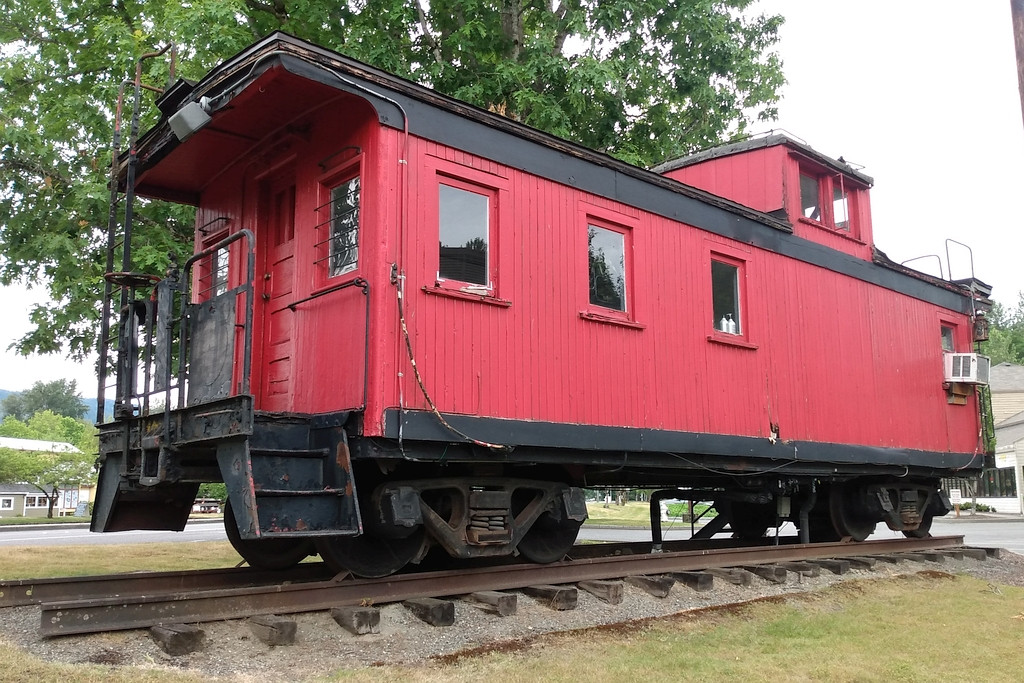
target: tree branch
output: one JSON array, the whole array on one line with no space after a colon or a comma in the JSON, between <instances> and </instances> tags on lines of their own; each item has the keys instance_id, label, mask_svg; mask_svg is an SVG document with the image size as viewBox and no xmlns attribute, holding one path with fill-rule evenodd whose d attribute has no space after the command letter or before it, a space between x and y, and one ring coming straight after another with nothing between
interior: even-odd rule
<instances>
[{"instance_id":1,"label":"tree branch","mask_svg":"<svg viewBox=\"0 0 1024 683\"><path fill-rule=\"evenodd\" d=\"M431 51L437 64L443 65L444 61L442 55L439 45L430 29L427 16L422 4L421 0L416 0L416 8L419 21L420 27L426 40L431 47Z\"/></svg>"}]
</instances>

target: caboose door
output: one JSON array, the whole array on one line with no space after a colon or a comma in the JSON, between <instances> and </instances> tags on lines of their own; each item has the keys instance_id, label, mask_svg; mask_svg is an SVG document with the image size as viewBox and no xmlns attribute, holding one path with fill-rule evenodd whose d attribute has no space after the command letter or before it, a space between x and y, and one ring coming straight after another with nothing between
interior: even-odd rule
<instances>
[{"instance_id":1,"label":"caboose door","mask_svg":"<svg viewBox=\"0 0 1024 683\"><path fill-rule=\"evenodd\" d=\"M268 411L286 411L291 409L294 344L294 314L288 307L292 300L295 281L295 175L290 169L286 172L280 172L260 183L259 202L258 264L262 266L262 288L257 286L257 295L262 301L262 316L261 352L253 383L258 379L259 392L256 398L256 409Z\"/></svg>"}]
</instances>

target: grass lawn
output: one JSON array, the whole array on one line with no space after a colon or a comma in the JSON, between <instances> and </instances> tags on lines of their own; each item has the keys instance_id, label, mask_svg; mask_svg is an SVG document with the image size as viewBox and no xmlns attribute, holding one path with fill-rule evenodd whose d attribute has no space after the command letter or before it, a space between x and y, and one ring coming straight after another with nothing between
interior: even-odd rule
<instances>
[{"instance_id":1,"label":"grass lawn","mask_svg":"<svg viewBox=\"0 0 1024 683\"><path fill-rule=\"evenodd\" d=\"M629 501L623 506L618 506L614 502L605 507L604 502L589 502L587 506L589 517L585 524L597 526L618 526L650 528L650 505L646 502L639 502ZM689 526L689 522L677 518L672 524ZM695 508L699 514L707 505L697 503ZM670 522L663 522L666 527ZM715 516L712 512L710 516Z\"/></svg>"},{"instance_id":2,"label":"grass lawn","mask_svg":"<svg viewBox=\"0 0 1024 683\"><path fill-rule=\"evenodd\" d=\"M649 503L629 501L623 506L619 506L612 502L607 508L603 502L588 502L587 507L589 517L585 524L604 526L650 527L650 510Z\"/></svg>"},{"instance_id":3,"label":"grass lawn","mask_svg":"<svg viewBox=\"0 0 1024 683\"><path fill-rule=\"evenodd\" d=\"M227 541L206 541L186 543L152 543L142 544L65 546L58 549L45 546L6 546L0 556L0 579L44 578L142 571L176 571L190 569L230 568L238 564L241 559Z\"/></svg>"},{"instance_id":4,"label":"grass lawn","mask_svg":"<svg viewBox=\"0 0 1024 683\"><path fill-rule=\"evenodd\" d=\"M1024 667L1024 588L993 587L977 578L931 575L914 575L904 578L850 581L815 593L796 594L775 602L762 602L736 608L712 609L613 630L575 632L543 636L488 654L466 658L448 666L434 663L419 667L387 667L337 673L332 680L355 681L397 680L454 682L492 680L514 683L541 680L567 683L642 680L667 681L947 681L955 671L974 681L1019 681Z\"/></svg>"},{"instance_id":5,"label":"grass lawn","mask_svg":"<svg viewBox=\"0 0 1024 683\"><path fill-rule=\"evenodd\" d=\"M32 525L47 524L89 523L90 517L56 517L52 518L42 517L0 517L0 526Z\"/></svg>"}]
</instances>

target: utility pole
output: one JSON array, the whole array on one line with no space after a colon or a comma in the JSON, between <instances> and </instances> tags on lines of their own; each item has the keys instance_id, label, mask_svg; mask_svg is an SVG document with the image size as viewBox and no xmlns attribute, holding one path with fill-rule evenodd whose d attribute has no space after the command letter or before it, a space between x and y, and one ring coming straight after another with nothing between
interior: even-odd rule
<instances>
[{"instance_id":1,"label":"utility pole","mask_svg":"<svg viewBox=\"0 0 1024 683\"><path fill-rule=\"evenodd\" d=\"M1024 116L1024 0L1010 0L1012 21L1015 44L1018 81L1022 112L1022 116Z\"/></svg>"}]
</instances>

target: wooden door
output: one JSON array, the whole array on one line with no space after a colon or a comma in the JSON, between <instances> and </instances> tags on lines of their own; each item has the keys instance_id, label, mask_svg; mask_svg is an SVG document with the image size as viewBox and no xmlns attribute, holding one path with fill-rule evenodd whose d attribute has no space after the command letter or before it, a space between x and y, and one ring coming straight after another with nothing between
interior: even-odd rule
<instances>
[{"instance_id":1,"label":"wooden door","mask_svg":"<svg viewBox=\"0 0 1024 683\"><path fill-rule=\"evenodd\" d=\"M260 188L261 220L260 231L257 237L263 270L262 277L262 350L259 370L260 378L260 396L256 406L265 411L286 411L291 409L294 372L295 334L294 312L287 307L292 303L295 281L295 181L293 172L278 173L272 178L262 182Z\"/></svg>"}]
</instances>

